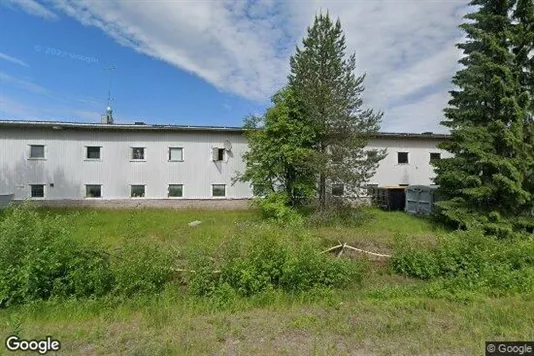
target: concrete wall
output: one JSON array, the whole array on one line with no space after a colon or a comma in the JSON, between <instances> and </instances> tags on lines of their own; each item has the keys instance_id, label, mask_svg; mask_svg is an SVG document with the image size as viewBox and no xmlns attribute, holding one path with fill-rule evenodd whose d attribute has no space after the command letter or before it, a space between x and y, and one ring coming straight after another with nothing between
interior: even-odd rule
<instances>
[{"instance_id":1,"label":"concrete wall","mask_svg":"<svg viewBox=\"0 0 534 356\"><path fill-rule=\"evenodd\" d=\"M240 132L208 131L112 130L70 129L57 130L50 128L21 128L2 126L0 130L0 194L14 193L14 200L30 199L30 184L45 184L45 201L55 201L59 204L78 204L72 200L83 200L83 204L107 206L161 205L178 207L201 206L205 204L234 206L252 197L250 185L242 183L232 184L232 179L237 171L243 171L245 166L240 156L247 150L247 142ZM430 164L430 152L441 152L443 157L447 157L447 153L436 149L438 138L400 138L387 136L371 140L369 149L387 148L388 156L382 161L378 170L369 183L381 185L413 184L430 185L435 174ZM212 147L223 147L225 140L232 142L232 149L223 162L212 162ZM102 198L85 198L85 187L88 183L102 185ZM45 145L45 160L28 159L31 144ZM183 147L184 162L168 162L168 147ZM183 198L167 198L168 184L183 184ZM86 160L86 146L101 146L101 160ZM145 198L130 198L130 185L145 184ZM144 161L137 162L130 159L132 146L146 148ZM226 184L226 198L212 197L212 184ZM409 152L409 164L398 164L397 156L398 151Z\"/></svg>"}]
</instances>

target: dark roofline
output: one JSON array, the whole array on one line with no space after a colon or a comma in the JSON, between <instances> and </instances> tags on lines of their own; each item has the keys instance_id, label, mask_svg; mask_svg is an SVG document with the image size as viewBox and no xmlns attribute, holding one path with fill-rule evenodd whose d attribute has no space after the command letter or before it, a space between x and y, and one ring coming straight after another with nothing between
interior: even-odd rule
<instances>
[{"instance_id":1,"label":"dark roofline","mask_svg":"<svg viewBox=\"0 0 534 356\"><path fill-rule=\"evenodd\" d=\"M228 132L242 133L247 130L242 127L201 126L156 124L116 124L94 123L69 122L57 121L37 121L15 120L0 120L0 127L3 126L24 128L29 127L59 129L78 129L101 130L124 130L147 131L205 131ZM376 137L409 138L433 138L438 139L449 138L448 134L431 133L427 132L423 133L405 133L379 132Z\"/></svg>"}]
</instances>

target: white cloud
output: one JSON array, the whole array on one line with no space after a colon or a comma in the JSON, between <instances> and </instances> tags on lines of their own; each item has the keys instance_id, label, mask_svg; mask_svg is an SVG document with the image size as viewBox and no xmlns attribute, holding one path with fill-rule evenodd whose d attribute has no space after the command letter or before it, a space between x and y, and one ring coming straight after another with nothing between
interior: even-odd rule
<instances>
[{"instance_id":1,"label":"white cloud","mask_svg":"<svg viewBox=\"0 0 534 356\"><path fill-rule=\"evenodd\" d=\"M347 39L348 49L357 53L358 72L367 72L365 99L370 106L385 110L384 128L395 128L402 115L417 113L417 119L403 116L403 131L439 130L438 123L442 118L443 100L436 99L447 95L450 81L457 67L458 51L453 44L462 38L458 26L469 0L417 0L305 1L293 0L283 1L261 0L252 1L234 0L206 1L159 1L150 3L135 1L106 1L52 0L55 8L89 26L95 26L123 45L197 75L221 90L237 94L243 97L264 102L285 83L289 68L289 58L319 9L340 17Z\"/></svg>"},{"instance_id":2,"label":"white cloud","mask_svg":"<svg viewBox=\"0 0 534 356\"><path fill-rule=\"evenodd\" d=\"M27 64L23 61L14 57L8 55L4 53L0 52L0 59L2 59L10 62L15 64L23 66L28 67L28 64Z\"/></svg>"},{"instance_id":3,"label":"white cloud","mask_svg":"<svg viewBox=\"0 0 534 356\"><path fill-rule=\"evenodd\" d=\"M39 2L34 0L3 0L2 4L12 7L19 8L32 15L38 16L48 20L54 20L59 17L53 12L49 10Z\"/></svg>"},{"instance_id":4,"label":"white cloud","mask_svg":"<svg viewBox=\"0 0 534 356\"><path fill-rule=\"evenodd\" d=\"M0 72L0 81L3 85L8 84L12 85L21 89L31 92L41 94L46 94L48 93L47 89L29 80L24 79L12 76L5 73Z\"/></svg>"}]
</instances>

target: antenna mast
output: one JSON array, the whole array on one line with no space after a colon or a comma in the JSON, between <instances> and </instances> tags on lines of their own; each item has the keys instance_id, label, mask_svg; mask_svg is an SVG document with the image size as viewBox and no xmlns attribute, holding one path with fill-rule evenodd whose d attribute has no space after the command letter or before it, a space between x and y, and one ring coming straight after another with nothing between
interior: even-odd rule
<instances>
[{"instance_id":1,"label":"antenna mast","mask_svg":"<svg viewBox=\"0 0 534 356\"><path fill-rule=\"evenodd\" d=\"M102 123L112 124L113 122L113 111L111 107L111 101L113 100L111 96L111 91L112 77L113 71L117 68L113 65L112 65L105 70L109 70L109 76L108 95L108 99L106 111L106 114L102 116Z\"/></svg>"}]
</instances>

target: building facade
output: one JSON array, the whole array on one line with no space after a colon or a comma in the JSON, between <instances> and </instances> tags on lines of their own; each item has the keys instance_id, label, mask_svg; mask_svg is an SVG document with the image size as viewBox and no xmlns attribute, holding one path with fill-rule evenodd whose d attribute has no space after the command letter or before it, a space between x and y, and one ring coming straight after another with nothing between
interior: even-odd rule
<instances>
[{"instance_id":1,"label":"building facade","mask_svg":"<svg viewBox=\"0 0 534 356\"><path fill-rule=\"evenodd\" d=\"M94 124L55 122L0 121L0 194L13 194L15 201L30 199L53 205L141 205L195 206L228 207L242 205L252 197L252 189L248 183L233 182L236 173L245 170L242 154L248 149L242 128L205 127L134 124ZM388 154L369 183L377 186L392 185L431 184L434 173L430 161L448 154L436 148L437 144L448 136L429 134L403 134L381 133L368 144L370 149L387 148Z\"/></svg>"}]
</instances>

